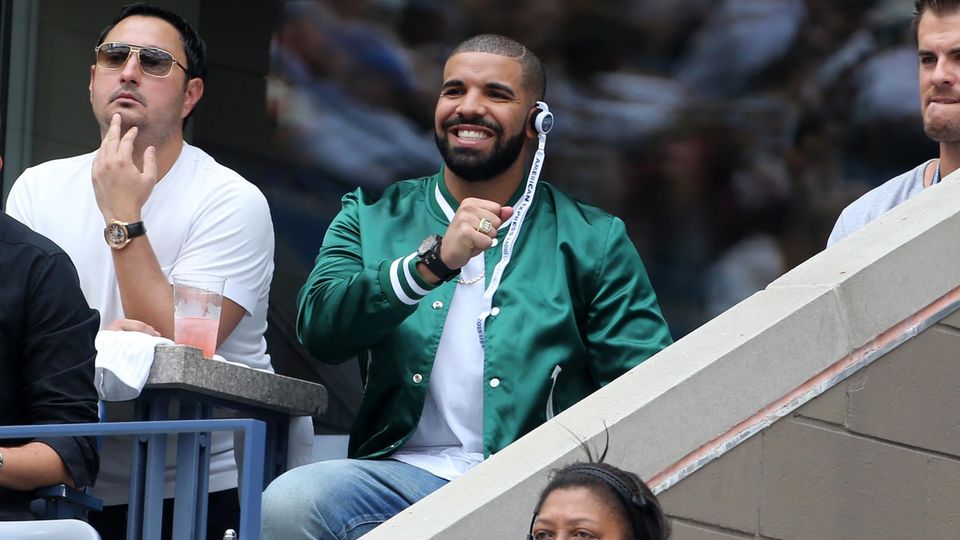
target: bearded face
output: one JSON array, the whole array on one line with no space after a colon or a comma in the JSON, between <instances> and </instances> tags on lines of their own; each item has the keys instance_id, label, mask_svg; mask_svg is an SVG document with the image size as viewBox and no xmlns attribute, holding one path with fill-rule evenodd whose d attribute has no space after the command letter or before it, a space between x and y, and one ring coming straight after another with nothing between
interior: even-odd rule
<instances>
[{"instance_id":1,"label":"bearded face","mask_svg":"<svg viewBox=\"0 0 960 540\"><path fill-rule=\"evenodd\" d=\"M447 167L461 179L471 182L480 182L496 177L505 171L519 159L526 139L523 129L511 136L505 137L502 126L480 119L451 118L443 123L443 132L435 134L435 141ZM449 131L457 131L460 137L481 137L488 136L478 130L470 130L471 126L483 127L488 132L492 132L495 139L493 147L489 149L453 146L450 141Z\"/></svg>"},{"instance_id":2,"label":"bearded face","mask_svg":"<svg viewBox=\"0 0 960 540\"><path fill-rule=\"evenodd\" d=\"M491 53L462 52L448 58L444 71L444 79L435 112L435 140L449 172L465 182L478 182L495 179L516 166L530 137L527 126L532 100L523 84L521 65L516 59Z\"/></svg>"},{"instance_id":3,"label":"bearded face","mask_svg":"<svg viewBox=\"0 0 960 540\"><path fill-rule=\"evenodd\" d=\"M947 144L960 142L960 62L955 53L960 44L960 12L938 13L929 10L922 15L917 31L919 67L919 84L924 130L931 139Z\"/></svg>"}]
</instances>

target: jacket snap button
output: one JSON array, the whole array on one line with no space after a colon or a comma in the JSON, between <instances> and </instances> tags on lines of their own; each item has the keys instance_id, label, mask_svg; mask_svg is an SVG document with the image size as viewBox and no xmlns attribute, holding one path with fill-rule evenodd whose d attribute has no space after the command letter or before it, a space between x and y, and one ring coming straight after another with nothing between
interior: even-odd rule
<instances>
[{"instance_id":1,"label":"jacket snap button","mask_svg":"<svg viewBox=\"0 0 960 540\"><path fill-rule=\"evenodd\" d=\"M433 302L432 307L434 310L438 310L442 308L444 303L438 300Z\"/></svg>"},{"instance_id":2,"label":"jacket snap button","mask_svg":"<svg viewBox=\"0 0 960 540\"><path fill-rule=\"evenodd\" d=\"M413 375L412 379L414 383L419 384L423 379L422 375L419 373Z\"/></svg>"},{"instance_id":3,"label":"jacket snap button","mask_svg":"<svg viewBox=\"0 0 960 540\"><path fill-rule=\"evenodd\" d=\"M491 378L489 382L490 387L493 388L497 388L500 384L500 379L498 378Z\"/></svg>"},{"instance_id":4,"label":"jacket snap button","mask_svg":"<svg viewBox=\"0 0 960 540\"><path fill-rule=\"evenodd\" d=\"M491 310L490 315L494 317L498 316L500 314L500 310L501 311L499 307L493 307Z\"/></svg>"}]
</instances>

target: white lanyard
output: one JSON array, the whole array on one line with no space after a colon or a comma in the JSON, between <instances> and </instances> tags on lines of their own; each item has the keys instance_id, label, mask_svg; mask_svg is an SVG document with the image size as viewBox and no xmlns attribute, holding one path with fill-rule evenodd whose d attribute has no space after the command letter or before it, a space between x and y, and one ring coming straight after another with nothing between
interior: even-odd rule
<instances>
[{"instance_id":1,"label":"white lanyard","mask_svg":"<svg viewBox=\"0 0 960 540\"><path fill-rule=\"evenodd\" d=\"M476 327L482 347L485 343L485 320L490 315L493 296L499 287L502 276L512 256L513 248L519 234L527 213L532 203L545 155L545 147L546 135L542 133L538 136L539 141L537 150L532 163L523 195L514 207L513 218L502 244L502 257L495 267L483 296L482 304L482 310L476 322Z\"/></svg>"}]
</instances>

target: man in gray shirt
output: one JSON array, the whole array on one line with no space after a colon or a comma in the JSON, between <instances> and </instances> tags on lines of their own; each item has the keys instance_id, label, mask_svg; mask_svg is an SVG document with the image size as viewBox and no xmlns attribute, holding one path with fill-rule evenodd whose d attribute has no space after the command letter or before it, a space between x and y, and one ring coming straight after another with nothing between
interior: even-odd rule
<instances>
[{"instance_id":1,"label":"man in gray shirt","mask_svg":"<svg viewBox=\"0 0 960 540\"><path fill-rule=\"evenodd\" d=\"M924 130L928 137L939 142L940 159L932 159L868 192L846 208L841 214L828 240L830 246L947 175L960 168L960 58L955 53L960 47L960 0L915 0L913 25L918 44L920 96Z\"/></svg>"}]
</instances>

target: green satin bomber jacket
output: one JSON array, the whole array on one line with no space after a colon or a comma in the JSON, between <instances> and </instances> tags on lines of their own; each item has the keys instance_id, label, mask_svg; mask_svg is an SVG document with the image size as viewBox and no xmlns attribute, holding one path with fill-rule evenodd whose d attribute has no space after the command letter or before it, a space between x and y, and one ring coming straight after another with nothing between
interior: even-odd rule
<instances>
[{"instance_id":1,"label":"green satin bomber jacket","mask_svg":"<svg viewBox=\"0 0 960 540\"><path fill-rule=\"evenodd\" d=\"M486 318L484 352L483 447L486 458L672 343L643 264L620 219L566 196L545 182L540 182L500 285L493 298L496 315ZM343 196L343 208L328 228L314 268L299 295L297 329L301 342L321 361L337 364L357 355L364 382L362 402L350 435L349 456L355 458L383 458L394 452L414 432L423 409L432 368L456 280L433 287L421 279L415 267L417 246L430 234L444 234L449 222L443 207L455 212L457 204L444 185L442 170L431 177L396 182L377 199L360 189ZM485 251L485 272L490 277L502 251L496 247ZM504 226L498 236L501 243L508 229ZM522 194L522 184L508 205Z\"/></svg>"}]
</instances>

